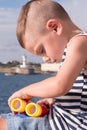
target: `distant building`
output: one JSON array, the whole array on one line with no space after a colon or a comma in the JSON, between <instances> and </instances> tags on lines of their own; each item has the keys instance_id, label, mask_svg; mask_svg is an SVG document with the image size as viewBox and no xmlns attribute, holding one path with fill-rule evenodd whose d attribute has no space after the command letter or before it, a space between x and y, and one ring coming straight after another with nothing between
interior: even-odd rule
<instances>
[{"instance_id":1,"label":"distant building","mask_svg":"<svg viewBox=\"0 0 87 130\"><path fill-rule=\"evenodd\" d=\"M21 63L20 68L27 68L27 58L24 54L22 57L22 65Z\"/></svg>"},{"instance_id":2,"label":"distant building","mask_svg":"<svg viewBox=\"0 0 87 130\"><path fill-rule=\"evenodd\" d=\"M58 71L60 67L60 63L42 63L41 65L41 69L42 71L46 71L57 72Z\"/></svg>"}]
</instances>

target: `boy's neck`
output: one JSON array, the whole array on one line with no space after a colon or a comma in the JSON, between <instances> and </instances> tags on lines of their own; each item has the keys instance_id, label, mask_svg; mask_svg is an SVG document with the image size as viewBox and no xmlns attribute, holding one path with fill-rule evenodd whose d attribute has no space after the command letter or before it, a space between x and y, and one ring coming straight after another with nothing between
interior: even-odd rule
<instances>
[{"instance_id":1,"label":"boy's neck","mask_svg":"<svg viewBox=\"0 0 87 130\"><path fill-rule=\"evenodd\" d=\"M77 34L81 33L83 30L80 29L80 28L70 21L67 23L66 22L65 28L65 32L67 32L66 36L68 39L69 42L71 38Z\"/></svg>"}]
</instances>

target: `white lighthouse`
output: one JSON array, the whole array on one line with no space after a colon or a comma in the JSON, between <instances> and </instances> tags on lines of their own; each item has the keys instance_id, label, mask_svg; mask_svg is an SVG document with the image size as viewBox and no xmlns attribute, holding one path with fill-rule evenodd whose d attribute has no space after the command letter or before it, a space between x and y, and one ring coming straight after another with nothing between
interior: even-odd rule
<instances>
[{"instance_id":1,"label":"white lighthouse","mask_svg":"<svg viewBox=\"0 0 87 130\"><path fill-rule=\"evenodd\" d=\"M24 54L22 57L22 65L21 63L20 68L27 68L27 58Z\"/></svg>"}]
</instances>

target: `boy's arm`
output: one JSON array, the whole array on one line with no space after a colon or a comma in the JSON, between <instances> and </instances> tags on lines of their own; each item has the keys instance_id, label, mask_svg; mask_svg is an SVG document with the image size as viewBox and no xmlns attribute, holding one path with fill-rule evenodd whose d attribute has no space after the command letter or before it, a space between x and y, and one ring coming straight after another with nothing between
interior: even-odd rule
<instances>
[{"instance_id":1,"label":"boy's arm","mask_svg":"<svg viewBox=\"0 0 87 130\"><path fill-rule=\"evenodd\" d=\"M87 38L83 36L79 37L75 39L73 39L70 43L68 47L66 58L61 68L60 69L60 70L57 75L44 80L37 83L32 84L20 90L15 93L9 98L9 103L13 98L18 97L19 97L23 99L31 99L31 96L36 97L49 98L54 97L61 96L65 94L71 89L74 82L77 77L84 66L87 59Z\"/></svg>"}]
</instances>

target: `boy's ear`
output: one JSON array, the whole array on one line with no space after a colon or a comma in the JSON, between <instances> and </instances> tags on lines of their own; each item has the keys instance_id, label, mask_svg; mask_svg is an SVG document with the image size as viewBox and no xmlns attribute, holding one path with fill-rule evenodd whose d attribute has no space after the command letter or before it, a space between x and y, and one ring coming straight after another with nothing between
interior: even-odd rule
<instances>
[{"instance_id":1,"label":"boy's ear","mask_svg":"<svg viewBox=\"0 0 87 130\"><path fill-rule=\"evenodd\" d=\"M51 19L47 21L46 27L47 29L53 31L58 33L56 34L60 34L62 30L62 26L60 22L55 19Z\"/></svg>"}]
</instances>

